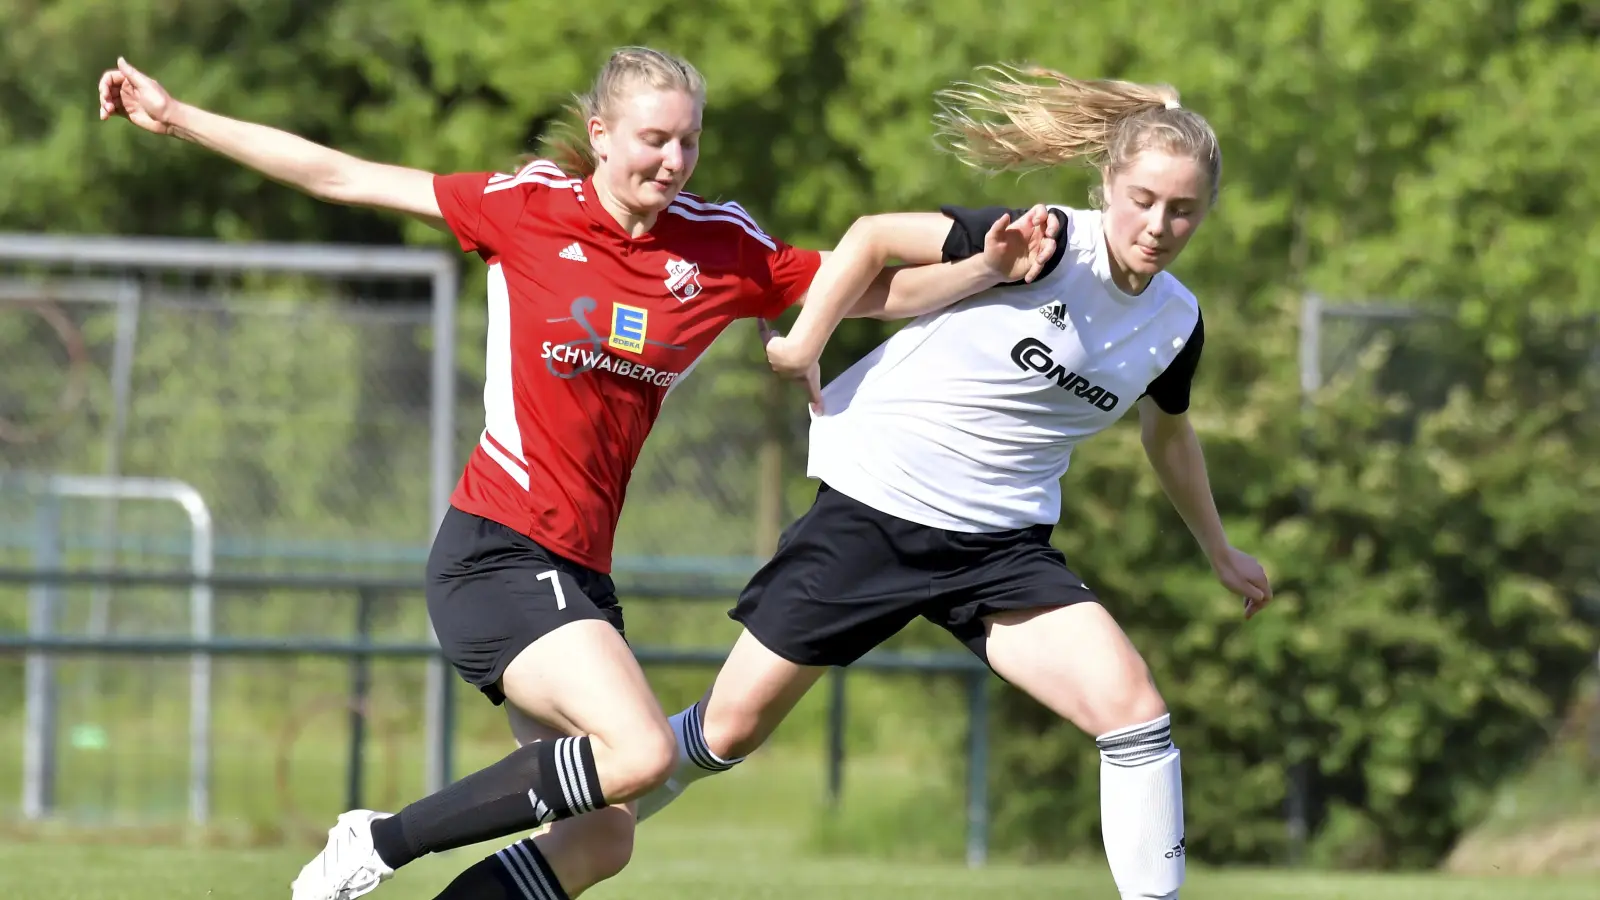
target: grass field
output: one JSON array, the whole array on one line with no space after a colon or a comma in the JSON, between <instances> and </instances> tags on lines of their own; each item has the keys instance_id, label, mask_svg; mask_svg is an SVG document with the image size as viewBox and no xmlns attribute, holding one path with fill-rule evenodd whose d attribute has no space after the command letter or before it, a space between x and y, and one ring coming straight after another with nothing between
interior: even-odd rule
<instances>
[{"instance_id":1,"label":"grass field","mask_svg":"<svg viewBox=\"0 0 1600 900\"><path fill-rule=\"evenodd\" d=\"M821 776L813 753L786 752L757 758L731 773L698 785L682 801L641 829L634 862L623 876L588 893L586 897L733 900L801 898L956 900L984 894L1014 900L1116 897L1109 876L1101 864L1033 865L995 864L971 871L959 862L960 814L946 802L928 798L925 806L949 809L921 848L892 861L867 857L880 851L882 837L919 799L917 782L899 764L861 760L850 770L855 786L837 819L822 815L817 799ZM270 847L177 845L97 836L84 840L13 833L0 846L0 898L67 900L284 900L289 881L316 846L298 842ZM1587 900L1596 896L1594 878L1545 879L1378 876L1270 871L1211 870L1195 865L1185 900L1333 900L1465 900L1537 897L1541 900ZM393 900L428 900L462 868L503 843L496 842L420 861L373 896Z\"/></svg>"},{"instance_id":2,"label":"grass field","mask_svg":"<svg viewBox=\"0 0 1600 900\"><path fill-rule=\"evenodd\" d=\"M635 862L623 876L584 895L593 898L658 898L662 900L776 900L824 897L842 900L962 900L981 895L1019 900L1116 897L1108 876L1094 868L993 866L977 872L950 865L816 859L788 851L781 836L731 827L658 832L641 842ZM0 897L59 900L281 900L288 897L287 883L305 856L286 851L207 851L160 848L34 846L0 845ZM1559 880L1297 875L1263 872L1217 873L1194 871L1184 900L1500 900L1537 897L1541 900L1592 900L1596 890L1593 878ZM393 900L427 900L478 853L461 851L418 863L371 896Z\"/></svg>"},{"instance_id":3,"label":"grass field","mask_svg":"<svg viewBox=\"0 0 1600 900\"><path fill-rule=\"evenodd\" d=\"M214 830L199 840L171 830L135 832L134 825L182 821L184 754L181 679L162 681L152 665L115 667L109 679L123 694L63 700L63 735L90 721L105 726L104 741L80 746L64 737L58 799L73 824L39 830L16 825L16 791L0 797L0 900L184 900L288 900L288 884L344 803L344 713L322 702L329 685L344 685L345 669L331 665L285 665L232 661L218 665L218 688L229 700L217 705ZM1117 897L1103 864L1093 860L1026 866L1000 862L974 872L961 864L964 826L958 789L936 768L960 717L929 721L920 706L896 706L893 679L853 677L849 709L851 753L841 808L824 808L820 721L826 715L822 691L807 699L777 743L730 773L707 781L641 830L634 862L623 876L584 895L598 900L720 898L935 900L991 894L998 899ZM1510 786L1482 832L1490 841L1462 847L1479 876L1374 876L1316 872L1215 870L1194 859L1184 900L1268 900L1274 898L1379 900L1600 898L1596 873L1557 879L1511 877L1528 856L1547 856L1546 848L1513 847L1505 839L1565 818L1596 818L1594 782L1571 753L1555 753ZM375 725L366 783L369 802L390 808L421 791L421 744L413 730L388 737ZM508 747L501 716L462 689L455 770L463 774L498 758ZM382 900L428 900L462 868L501 845L497 842L418 862L373 896ZM378 720L416 726L399 670L379 665L376 679L392 696L380 699ZM20 783L20 720L0 715L0 791ZM657 672L670 708L694 694L706 675L687 671L679 681ZM1600 860L1581 846L1570 854Z\"/></svg>"}]
</instances>

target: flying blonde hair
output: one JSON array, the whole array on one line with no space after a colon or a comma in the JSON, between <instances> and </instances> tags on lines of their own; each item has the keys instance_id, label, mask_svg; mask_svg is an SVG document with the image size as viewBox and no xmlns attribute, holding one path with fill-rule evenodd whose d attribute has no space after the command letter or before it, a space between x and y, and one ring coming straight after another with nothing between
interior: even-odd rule
<instances>
[{"instance_id":1,"label":"flying blonde hair","mask_svg":"<svg viewBox=\"0 0 1600 900\"><path fill-rule=\"evenodd\" d=\"M1045 67L1000 65L980 68L988 77L979 83L958 83L936 93L936 142L967 165L989 173L1011 170L1030 170L1065 164L1092 166L1108 176L1123 171L1140 152L1153 149L1191 158L1205 167L1210 184L1210 201L1215 203L1220 186L1222 154L1214 131L1202 116L1181 106L1178 90L1167 84L1148 85L1118 80L1079 80ZM1091 190L1091 202L1100 209L1104 207L1104 183Z\"/></svg>"}]
</instances>

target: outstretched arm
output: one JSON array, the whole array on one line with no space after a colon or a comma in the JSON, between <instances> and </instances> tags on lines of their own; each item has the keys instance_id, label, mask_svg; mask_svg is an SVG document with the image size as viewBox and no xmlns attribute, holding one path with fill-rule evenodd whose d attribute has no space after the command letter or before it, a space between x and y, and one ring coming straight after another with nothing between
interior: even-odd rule
<instances>
[{"instance_id":1,"label":"outstretched arm","mask_svg":"<svg viewBox=\"0 0 1600 900\"><path fill-rule=\"evenodd\" d=\"M817 272L789 335L772 337L767 344L769 361L780 374L799 378L815 364L833 331L844 317L905 318L935 311L1005 281L1032 281L1055 254L1059 221L1040 205L1014 218L1008 212L993 219L978 251L956 262L942 263L953 224L949 216L931 213L896 213L862 217L850 228ZM911 266L884 271L890 259L899 259Z\"/></svg>"},{"instance_id":2,"label":"outstretched arm","mask_svg":"<svg viewBox=\"0 0 1600 900\"><path fill-rule=\"evenodd\" d=\"M1187 417L1192 385L1205 340L1204 318L1197 318L1195 328L1174 360L1152 381L1138 403L1142 443L1147 457L1165 493L1201 547L1221 583L1244 600L1247 619L1271 602L1272 590L1269 579L1257 560L1231 546L1216 506L1200 441Z\"/></svg>"},{"instance_id":3,"label":"outstretched arm","mask_svg":"<svg viewBox=\"0 0 1600 900\"><path fill-rule=\"evenodd\" d=\"M173 99L161 85L119 57L117 68L106 71L100 81L101 120L121 115L151 133L169 135L196 143L275 180L326 202L386 210L413 216L440 230L447 230L436 198L431 173L405 167L369 162L277 129L221 116Z\"/></svg>"}]
</instances>

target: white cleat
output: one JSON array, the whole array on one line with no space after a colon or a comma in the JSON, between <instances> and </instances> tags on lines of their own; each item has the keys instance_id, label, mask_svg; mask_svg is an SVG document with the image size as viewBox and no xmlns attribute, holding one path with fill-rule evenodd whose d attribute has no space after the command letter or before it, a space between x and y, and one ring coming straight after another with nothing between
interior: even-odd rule
<instances>
[{"instance_id":1,"label":"white cleat","mask_svg":"<svg viewBox=\"0 0 1600 900\"><path fill-rule=\"evenodd\" d=\"M369 893L395 874L375 852L371 830L372 822L390 815L367 810L352 810L340 815L334 827L329 830L327 844L303 869L291 885L293 900L353 900Z\"/></svg>"}]
</instances>

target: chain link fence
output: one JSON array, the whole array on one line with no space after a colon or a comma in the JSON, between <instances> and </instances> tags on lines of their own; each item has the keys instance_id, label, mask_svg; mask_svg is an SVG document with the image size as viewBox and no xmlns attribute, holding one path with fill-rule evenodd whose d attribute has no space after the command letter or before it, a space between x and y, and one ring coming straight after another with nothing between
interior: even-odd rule
<instances>
[{"instance_id":1,"label":"chain link fence","mask_svg":"<svg viewBox=\"0 0 1600 900\"><path fill-rule=\"evenodd\" d=\"M456 476L456 259L440 252L319 246L233 245L200 241L0 235L0 544L0 567L45 571L348 574L414 573ZM240 699L259 695L267 712L315 707L336 667L318 659L274 665L206 656L146 658L50 657L0 660L0 683L13 686L0 710L21 726L7 729L0 778L23 785L16 810L26 819L68 810L94 820L206 818L214 759L232 770L261 743L261 724L240 713ZM98 637L335 634L349 631L351 599L332 591L284 599L263 590L215 596L205 587L63 585L0 585L0 628L15 632ZM431 661L403 675L426 700L417 716L428 738L418 780L442 780L444 667ZM396 610L388 630L427 640L425 615ZM231 783L268 783L262 772Z\"/></svg>"},{"instance_id":2,"label":"chain link fence","mask_svg":"<svg viewBox=\"0 0 1600 900\"><path fill-rule=\"evenodd\" d=\"M433 528L480 433L486 325L481 267L460 266L456 255L423 250L20 235L0 238L0 569L261 577L263 586L216 590L136 582L0 584L0 632L112 639L431 640L419 580ZM341 746L320 736L330 726L364 727L390 762L373 788L387 802L444 784L451 767L453 672L404 658L363 662L361 709L350 708L352 663L331 658L32 654L0 658L1 784L24 785L0 805L24 820L65 814L80 821L202 821L212 809L268 827L315 822L338 791ZM806 498L785 493L804 447L804 400L765 371L752 322L732 326L670 398L634 473L618 538L616 571L623 594L735 592ZM704 606L648 602L633 606L652 642L710 644ZM351 578L417 584L417 589L357 598ZM293 591L269 586L284 577L302 581Z\"/></svg>"}]
</instances>

